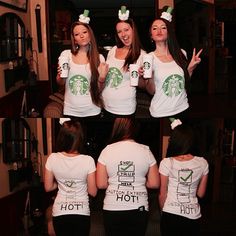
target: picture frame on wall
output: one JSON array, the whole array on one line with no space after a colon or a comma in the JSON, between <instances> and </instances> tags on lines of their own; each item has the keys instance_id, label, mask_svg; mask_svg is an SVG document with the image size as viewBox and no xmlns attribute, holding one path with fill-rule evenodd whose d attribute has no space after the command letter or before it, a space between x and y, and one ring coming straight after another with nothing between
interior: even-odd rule
<instances>
[{"instance_id":1,"label":"picture frame on wall","mask_svg":"<svg viewBox=\"0 0 236 236\"><path fill-rule=\"evenodd\" d=\"M21 11L26 12L27 12L27 10L28 0L0 0L0 5L10 8Z\"/></svg>"}]
</instances>

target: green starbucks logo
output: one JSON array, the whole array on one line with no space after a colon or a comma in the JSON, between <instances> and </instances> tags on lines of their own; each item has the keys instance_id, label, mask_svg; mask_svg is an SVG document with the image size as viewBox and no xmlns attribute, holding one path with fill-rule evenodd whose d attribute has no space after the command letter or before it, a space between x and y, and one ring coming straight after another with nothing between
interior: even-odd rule
<instances>
[{"instance_id":1,"label":"green starbucks logo","mask_svg":"<svg viewBox=\"0 0 236 236\"><path fill-rule=\"evenodd\" d=\"M116 88L122 83L123 77L123 76L119 69L118 69L114 67L110 67L106 79L106 86L109 86L109 83L111 88Z\"/></svg>"},{"instance_id":2,"label":"green starbucks logo","mask_svg":"<svg viewBox=\"0 0 236 236\"><path fill-rule=\"evenodd\" d=\"M89 84L88 79L81 75L74 75L76 76L71 77L69 81L69 88L71 92L73 95L77 95L79 93L81 95L83 95L88 94L89 88Z\"/></svg>"},{"instance_id":3,"label":"green starbucks logo","mask_svg":"<svg viewBox=\"0 0 236 236\"><path fill-rule=\"evenodd\" d=\"M131 73L131 77L134 78L138 78L139 75L137 71L132 71Z\"/></svg>"},{"instance_id":4,"label":"green starbucks logo","mask_svg":"<svg viewBox=\"0 0 236 236\"><path fill-rule=\"evenodd\" d=\"M174 74L170 76L164 81L162 88L164 92L168 97L172 97L177 96L184 90L184 83L185 81L183 77L177 74Z\"/></svg>"},{"instance_id":5,"label":"green starbucks logo","mask_svg":"<svg viewBox=\"0 0 236 236\"><path fill-rule=\"evenodd\" d=\"M144 62L143 67L144 70L149 70L151 66L150 62Z\"/></svg>"}]
</instances>

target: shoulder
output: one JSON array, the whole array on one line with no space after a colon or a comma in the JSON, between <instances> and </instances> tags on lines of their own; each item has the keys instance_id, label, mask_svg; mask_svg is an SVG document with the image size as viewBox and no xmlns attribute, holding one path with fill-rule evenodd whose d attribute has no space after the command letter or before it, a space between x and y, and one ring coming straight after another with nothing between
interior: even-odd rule
<instances>
[{"instance_id":1,"label":"shoulder","mask_svg":"<svg viewBox=\"0 0 236 236\"><path fill-rule=\"evenodd\" d=\"M183 49L181 49L181 51L184 55L187 59L187 54L185 50Z\"/></svg>"},{"instance_id":2,"label":"shoulder","mask_svg":"<svg viewBox=\"0 0 236 236\"><path fill-rule=\"evenodd\" d=\"M117 46L113 46L115 47L112 47L110 51L108 53L107 58L111 57L109 56L114 56L117 48Z\"/></svg>"},{"instance_id":3,"label":"shoulder","mask_svg":"<svg viewBox=\"0 0 236 236\"><path fill-rule=\"evenodd\" d=\"M100 63L101 62L105 62L105 59L103 55L101 54L99 54Z\"/></svg>"},{"instance_id":4,"label":"shoulder","mask_svg":"<svg viewBox=\"0 0 236 236\"><path fill-rule=\"evenodd\" d=\"M68 57L71 55L71 50L69 49L65 49L67 50L63 50L60 55L61 56L65 57L63 56Z\"/></svg>"}]
</instances>

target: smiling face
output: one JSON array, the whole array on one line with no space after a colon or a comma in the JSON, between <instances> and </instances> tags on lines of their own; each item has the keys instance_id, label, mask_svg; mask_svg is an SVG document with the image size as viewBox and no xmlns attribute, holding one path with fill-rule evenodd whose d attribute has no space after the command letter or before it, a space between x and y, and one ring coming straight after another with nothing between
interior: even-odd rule
<instances>
[{"instance_id":1,"label":"smiling face","mask_svg":"<svg viewBox=\"0 0 236 236\"><path fill-rule=\"evenodd\" d=\"M151 35L151 39L152 37L153 41L158 42L164 42L166 41L168 36L167 27L165 23L161 20L155 20L152 25L150 31Z\"/></svg>"},{"instance_id":2,"label":"smiling face","mask_svg":"<svg viewBox=\"0 0 236 236\"><path fill-rule=\"evenodd\" d=\"M125 22L120 22L118 23L117 23L116 27L116 31L119 38L126 47L130 47L132 43L133 39L133 30L130 24L129 24Z\"/></svg>"},{"instance_id":3,"label":"smiling face","mask_svg":"<svg viewBox=\"0 0 236 236\"><path fill-rule=\"evenodd\" d=\"M73 30L73 35L75 42L75 44L78 44L80 46L85 46L89 44L90 42L90 37L88 29L85 26L81 25L77 25Z\"/></svg>"}]
</instances>

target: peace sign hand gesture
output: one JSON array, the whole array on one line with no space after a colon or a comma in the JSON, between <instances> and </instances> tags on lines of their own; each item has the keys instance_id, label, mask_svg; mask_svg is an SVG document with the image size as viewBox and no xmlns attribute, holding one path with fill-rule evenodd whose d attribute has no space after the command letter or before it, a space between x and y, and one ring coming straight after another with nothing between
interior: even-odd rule
<instances>
[{"instance_id":1,"label":"peace sign hand gesture","mask_svg":"<svg viewBox=\"0 0 236 236\"><path fill-rule=\"evenodd\" d=\"M190 76L191 76L194 70L201 61L200 54L202 53L203 49L199 50L199 53L198 51L196 55L196 50L194 47L193 52L193 54L190 62L188 66L188 71Z\"/></svg>"}]
</instances>

